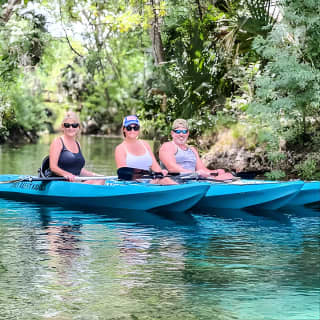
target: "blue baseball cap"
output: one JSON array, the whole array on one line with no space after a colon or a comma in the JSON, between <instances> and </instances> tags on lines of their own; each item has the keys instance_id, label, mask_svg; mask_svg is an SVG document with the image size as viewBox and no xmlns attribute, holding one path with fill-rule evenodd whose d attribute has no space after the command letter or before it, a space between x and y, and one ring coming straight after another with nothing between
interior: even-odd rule
<instances>
[{"instance_id":1,"label":"blue baseball cap","mask_svg":"<svg viewBox=\"0 0 320 320\"><path fill-rule=\"evenodd\" d=\"M140 125L140 123L138 117L135 115L128 115L130 116L126 116L123 121L123 127L125 127L132 124Z\"/></svg>"}]
</instances>

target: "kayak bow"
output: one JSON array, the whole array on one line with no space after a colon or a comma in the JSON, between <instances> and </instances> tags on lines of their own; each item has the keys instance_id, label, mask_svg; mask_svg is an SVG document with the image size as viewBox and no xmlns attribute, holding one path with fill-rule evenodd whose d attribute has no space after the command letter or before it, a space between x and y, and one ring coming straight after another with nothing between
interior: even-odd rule
<instances>
[{"instance_id":1,"label":"kayak bow","mask_svg":"<svg viewBox=\"0 0 320 320\"><path fill-rule=\"evenodd\" d=\"M33 180L26 176L12 175L0 175L0 181L8 181L0 185L0 196L16 200L24 200L49 203L75 208L124 209L150 211L154 211L163 210L173 212L182 212L188 210L198 202L210 188L208 183L199 183L165 186L146 183L126 182L113 179L108 180L105 185L92 185L81 183L74 183L62 181L38 180L35 176ZM12 180L13 182L7 182Z\"/></svg>"}]
</instances>

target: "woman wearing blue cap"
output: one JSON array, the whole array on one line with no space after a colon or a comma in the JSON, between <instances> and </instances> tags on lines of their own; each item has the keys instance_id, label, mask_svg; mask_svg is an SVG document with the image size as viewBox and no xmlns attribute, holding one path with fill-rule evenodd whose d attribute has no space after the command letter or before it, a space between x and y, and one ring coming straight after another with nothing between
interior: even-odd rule
<instances>
[{"instance_id":1,"label":"woman wearing blue cap","mask_svg":"<svg viewBox=\"0 0 320 320\"><path fill-rule=\"evenodd\" d=\"M164 176L168 174L167 170L162 170L155 157L152 151L150 145L146 141L138 139L139 134L140 130L140 123L138 118L134 115L129 115L124 118L122 128L124 137L124 141L116 147L115 152L115 159L117 168L124 167L136 168L144 170L152 170L155 172L162 172ZM164 178L162 179L156 179L152 181L153 183L166 184L177 184L169 178Z\"/></svg>"}]
</instances>

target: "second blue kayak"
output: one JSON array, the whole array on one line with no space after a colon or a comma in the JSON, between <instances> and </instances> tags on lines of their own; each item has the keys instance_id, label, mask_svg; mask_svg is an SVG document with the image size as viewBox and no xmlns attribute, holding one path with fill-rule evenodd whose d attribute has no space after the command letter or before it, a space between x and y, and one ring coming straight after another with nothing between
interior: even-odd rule
<instances>
[{"instance_id":1,"label":"second blue kayak","mask_svg":"<svg viewBox=\"0 0 320 320\"><path fill-rule=\"evenodd\" d=\"M257 207L268 210L276 210L285 205L300 191L304 184L304 181L280 182L261 181L255 180L256 181L248 180L239 180L241 181L226 183L212 183L210 188L204 197L196 204L195 209L226 208L235 209L239 209L251 207Z\"/></svg>"},{"instance_id":2,"label":"second blue kayak","mask_svg":"<svg viewBox=\"0 0 320 320\"><path fill-rule=\"evenodd\" d=\"M320 202L320 182L318 181L313 181L309 182L305 182L299 193L298 193L284 206L287 207L291 207L300 206L313 203Z\"/></svg>"}]
</instances>

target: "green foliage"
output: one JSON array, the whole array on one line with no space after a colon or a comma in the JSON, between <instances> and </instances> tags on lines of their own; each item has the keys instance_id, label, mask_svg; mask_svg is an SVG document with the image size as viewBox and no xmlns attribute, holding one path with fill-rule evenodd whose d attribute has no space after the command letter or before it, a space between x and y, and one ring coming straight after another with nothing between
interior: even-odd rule
<instances>
[{"instance_id":1,"label":"green foliage","mask_svg":"<svg viewBox=\"0 0 320 320\"><path fill-rule=\"evenodd\" d=\"M280 180L284 178L285 178L286 174L285 175L284 171L280 170L273 170L270 172L265 173L265 177L270 180Z\"/></svg>"},{"instance_id":2,"label":"green foliage","mask_svg":"<svg viewBox=\"0 0 320 320\"><path fill-rule=\"evenodd\" d=\"M175 6L180 9L173 11L168 11L162 29L162 34L166 63L155 70L151 87L155 87L165 92L168 98L166 112L168 120L180 117L192 119L196 127L195 134L202 134L206 129L221 125L229 127L236 123L246 110L253 94L253 77L259 70L255 54L247 53L254 34L267 34L266 26L274 23L268 12L268 0L255 2L247 1L246 6L240 1L232 1L218 2L213 5L203 1L201 7L197 7L195 2L186 7L185 3L175 0ZM250 13L252 18L241 21L244 16ZM256 23L255 29L248 26L250 21Z\"/></svg>"},{"instance_id":3,"label":"green foliage","mask_svg":"<svg viewBox=\"0 0 320 320\"><path fill-rule=\"evenodd\" d=\"M154 139L155 137L160 138L168 137L170 133L171 129L171 123L168 122L164 113L159 113L157 114L151 119L149 115L147 110L145 108L141 108L137 113L138 117L145 120L142 121L142 133L144 137L150 139Z\"/></svg>"},{"instance_id":4,"label":"green foliage","mask_svg":"<svg viewBox=\"0 0 320 320\"><path fill-rule=\"evenodd\" d=\"M214 100L217 96L214 89L218 87L218 82L221 77L216 73L220 72L214 68L214 52L210 50L210 43L205 44L201 38L207 38L201 25L196 20L190 21L177 22L177 25L172 26L175 32L174 37L170 34L171 30L168 30L168 37L165 43L167 60L174 62L167 63L166 68L159 70L163 72L162 76L163 84L166 84L166 88L167 95L171 98L168 102L168 108L174 112L178 117L191 118L199 109L208 108L206 101Z\"/></svg>"},{"instance_id":5,"label":"green foliage","mask_svg":"<svg viewBox=\"0 0 320 320\"><path fill-rule=\"evenodd\" d=\"M264 175L269 179L274 180L278 180L283 179L286 175L282 168L282 163L286 160L286 156L283 152L274 150L271 150L272 146L269 146L270 151L268 151L267 156L267 157L271 164L271 168L272 168L271 172L268 172Z\"/></svg>"},{"instance_id":6,"label":"green foliage","mask_svg":"<svg viewBox=\"0 0 320 320\"><path fill-rule=\"evenodd\" d=\"M34 134L43 128L44 118L43 106L39 94L37 82L34 77L34 70L41 60L45 47L49 38L44 27L45 21L44 16L25 11L22 15L17 11L0 31L0 78L1 126L0 130L1 140L4 141L12 133L17 129Z\"/></svg>"},{"instance_id":7,"label":"green foliage","mask_svg":"<svg viewBox=\"0 0 320 320\"><path fill-rule=\"evenodd\" d=\"M285 159L285 155L282 153L278 151L270 151L268 154L268 158L274 166L277 166L279 163L280 162Z\"/></svg>"},{"instance_id":8,"label":"green foliage","mask_svg":"<svg viewBox=\"0 0 320 320\"><path fill-rule=\"evenodd\" d=\"M310 154L306 157L307 158L296 165L294 167L298 175L301 179L308 180L319 180L320 178L320 167L319 154Z\"/></svg>"},{"instance_id":9,"label":"green foliage","mask_svg":"<svg viewBox=\"0 0 320 320\"><path fill-rule=\"evenodd\" d=\"M1 46L0 59L0 72L1 78L9 80L12 72L20 67L35 67L39 62L43 53L47 40L46 32L44 28L45 22L44 16L26 12L20 16L16 16L7 23L5 27L0 29L0 42Z\"/></svg>"},{"instance_id":10,"label":"green foliage","mask_svg":"<svg viewBox=\"0 0 320 320\"><path fill-rule=\"evenodd\" d=\"M85 2L80 2L83 6L74 6L74 1L69 1L63 16L66 21L76 21L85 27L81 30L82 50L77 49L77 52L82 52L82 56L76 56L73 61L64 67L61 74L63 80L62 85L67 95L69 102L77 105L86 119L93 119L98 123L99 127L106 126L117 128L123 115L136 112L142 104L142 91L144 84L144 54L142 50L146 37L142 28L143 22L143 17L138 15L132 6L126 6L126 1L113 1L105 2L101 1ZM111 123L117 123L116 127ZM82 9L85 8L86 14Z\"/></svg>"},{"instance_id":11,"label":"green foliage","mask_svg":"<svg viewBox=\"0 0 320 320\"><path fill-rule=\"evenodd\" d=\"M319 38L320 26L319 20L320 8L317 2L293 0L284 2L284 18L282 22L276 25L274 29L266 39L259 37L254 41L254 48L266 62L263 73L256 78L256 96L249 109L252 114L263 119L280 135L284 136L296 148L304 148L318 127L314 120L318 115L320 104L320 73L319 69L320 57L320 42Z\"/></svg>"},{"instance_id":12,"label":"green foliage","mask_svg":"<svg viewBox=\"0 0 320 320\"><path fill-rule=\"evenodd\" d=\"M44 108L41 101L41 97L34 91L32 77L23 77L15 83L11 85L7 92L7 98L9 102L7 109L12 111L6 112L7 116L3 119L5 120L5 125L9 131L14 129L16 127L20 127L27 131L33 131L37 132L44 128L45 115Z\"/></svg>"},{"instance_id":13,"label":"green foliage","mask_svg":"<svg viewBox=\"0 0 320 320\"><path fill-rule=\"evenodd\" d=\"M217 55L213 47L212 41L209 41L210 35L210 30L214 22L208 18L204 23L195 17L189 16L187 10L166 17L166 24L163 30L163 37L164 49L167 62L159 68L154 69L152 78L148 81L148 90L155 88L162 91L168 98L165 106L165 110L169 122L178 117L189 118L194 120L195 124L200 124L200 132L206 127L213 124L212 110L214 106L214 102L229 84L220 81L223 74L223 66L219 65ZM161 110L156 106L157 101L154 101L156 105L148 110L154 109L157 115ZM150 99L146 107L150 107Z\"/></svg>"}]
</instances>

